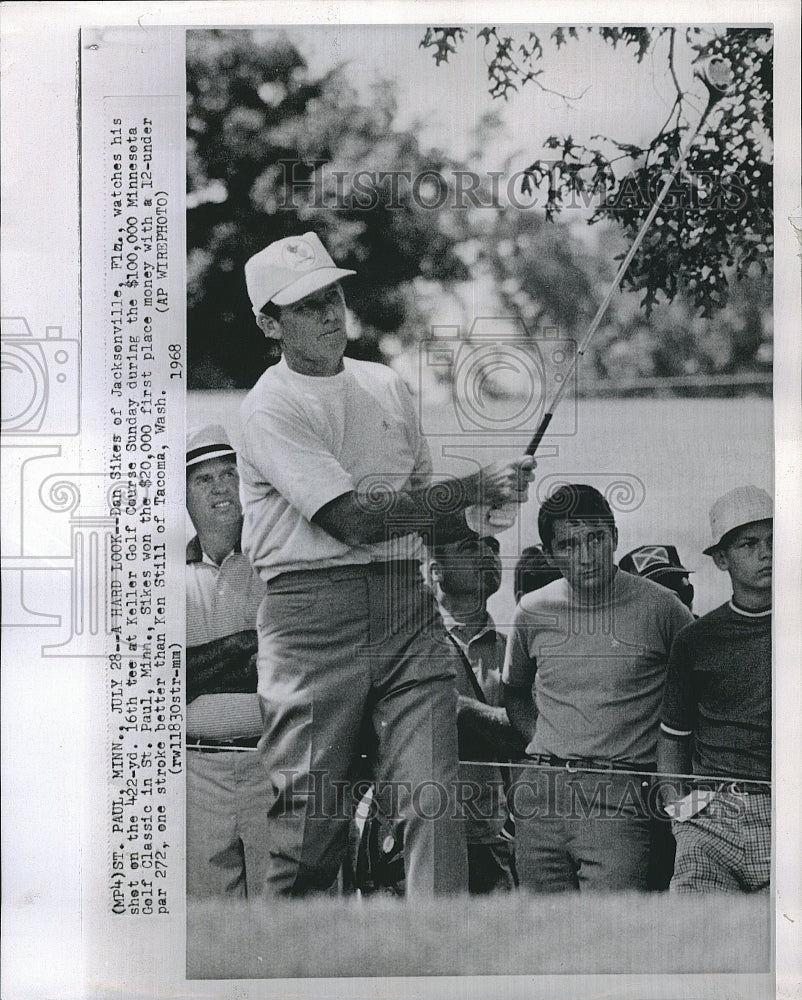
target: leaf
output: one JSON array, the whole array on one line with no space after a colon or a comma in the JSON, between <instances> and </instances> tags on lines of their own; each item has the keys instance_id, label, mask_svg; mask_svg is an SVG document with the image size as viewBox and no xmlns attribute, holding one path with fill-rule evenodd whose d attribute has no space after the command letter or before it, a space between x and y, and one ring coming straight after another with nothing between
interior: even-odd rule
<instances>
[{"instance_id":1,"label":"leaf","mask_svg":"<svg viewBox=\"0 0 802 1000\"><path fill-rule=\"evenodd\" d=\"M651 308L660 294L670 299L680 293L680 286L691 288L700 308L716 310L727 299L725 268L734 268L737 274L766 269L771 260L772 224L773 35L770 28L676 28L616 25L584 28L614 49L641 62L650 54L656 72L670 72L676 44L697 55L722 55L738 67L735 90L721 103L715 126L709 125L690 151L630 269L625 284L643 291L645 308ZM658 191L673 168L699 110L680 91L659 132L647 140L633 141L629 137L591 136L592 149L568 137L548 136L542 144L553 158L534 161L521 180L522 192L529 193L548 179L545 219L553 222L565 204L577 205L579 195L587 209L596 197L587 222L613 221L628 241L634 239ZM489 26L478 32L485 44L496 38L488 73L489 93L507 98L530 82L547 91L550 69L533 71L526 63L542 53L537 35L530 30L518 45L510 35L500 40ZM582 29L556 26L549 37L558 53ZM627 177L615 177L620 161L631 161L633 169ZM703 267L710 266L713 283L701 277ZM672 46L656 44L670 30ZM637 121L632 120L633 137L640 139ZM698 285L682 284L695 277Z\"/></svg>"},{"instance_id":2,"label":"leaf","mask_svg":"<svg viewBox=\"0 0 802 1000\"><path fill-rule=\"evenodd\" d=\"M463 40L467 30L460 27L435 27L427 28L424 37L418 45L423 48L435 48L433 55L437 66L444 62L448 62L449 56L457 51L455 43Z\"/></svg>"}]
</instances>

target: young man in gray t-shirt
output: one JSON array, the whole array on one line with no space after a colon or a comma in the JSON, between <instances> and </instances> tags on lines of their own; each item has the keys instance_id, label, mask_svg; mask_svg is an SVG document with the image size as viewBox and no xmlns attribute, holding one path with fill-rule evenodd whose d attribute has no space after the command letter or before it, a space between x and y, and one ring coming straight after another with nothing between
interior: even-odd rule
<instances>
[{"instance_id":1,"label":"young man in gray t-shirt","mask_svg":"<svg viewBox=\"0 0 802 1000\"><path fill-rule=\"evenodd\" d=\"M618 535L611 509L604 497L589 485L569 484L556 491L541 507L538 522L543 547L563 578L522 598L515 615L504 666L505 702L511 722L529 742L527 751L539 768L521 771L511 800L518 819L519 875L522 887L547 892L584 888L609 890L646 889L650 846L650 819L646 798L654 771L660 707L670 646L676 633L694 618L668 589L618 570L613 559Z\"/></svg>"}]
</instances>

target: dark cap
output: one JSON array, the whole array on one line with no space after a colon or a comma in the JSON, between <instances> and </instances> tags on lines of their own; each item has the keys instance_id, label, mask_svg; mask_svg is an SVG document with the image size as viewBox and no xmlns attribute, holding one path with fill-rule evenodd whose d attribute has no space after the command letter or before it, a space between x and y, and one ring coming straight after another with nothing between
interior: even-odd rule
<instances>
[{"instance_id":1,"label":"dark cap","mask_svg":"<svg viewBox=\"0 0 802 1000\"><path fill-rule=\"evenodd\" d=\"M669 545L644 545L636 548L628 553L620 560L619 568L632 574L648 578L657 578L667 573L674 573L685 575L691 572L682 565L676 547Z\"/></svg>"}]
</instances>

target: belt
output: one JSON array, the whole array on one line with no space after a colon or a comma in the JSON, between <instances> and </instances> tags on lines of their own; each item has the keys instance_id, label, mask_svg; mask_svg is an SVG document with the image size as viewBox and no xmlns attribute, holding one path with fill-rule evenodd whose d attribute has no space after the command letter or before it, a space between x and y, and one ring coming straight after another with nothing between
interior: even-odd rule
<instances>
[{"instance_id":1,"label":"belt","mask_svg":"<svg viewBox=\"0 0 802 1000\"><path fill-rule=\"evenodd\" d=\"M200 752L212 753L243 749L256 749L261 737L246 737L222 740L209 739L202 737L187 738L186 744L188 749Z\"/></svg>"},{"instance_id":2,"label":"belt","mask_svg":"<svg viewBox=\"0 0 802 1000\"><path fill-rule=\"evenodd\" d=\"M279 581L285 583L290 581L302 583L306 578L313 582L320 580L323 577L330 577L335 581L362 577L368 573L385 575L392 572L401 573L402 567L407 575L416 582L423 581L420 572L420 561L400 559L362 563L352 563L336 566L305 570L287 570L273 577L267 581L267 587Z\"/></svg>"},{"instance_id":3,"label":"belt","mask_svg":"<svg viewBox=\"0 0 802 1000\"><path fill-rule=\"evenodd\" d=\"M656 767L652 764L637 764L630 762L613 762L581 757L575 758L562 758L547 754L532 754L526 755L525 759L540 765L564 769L570 772L589 770L593 771L598 770L624 772L656 772Z\"/></svg>"}]
</instances>

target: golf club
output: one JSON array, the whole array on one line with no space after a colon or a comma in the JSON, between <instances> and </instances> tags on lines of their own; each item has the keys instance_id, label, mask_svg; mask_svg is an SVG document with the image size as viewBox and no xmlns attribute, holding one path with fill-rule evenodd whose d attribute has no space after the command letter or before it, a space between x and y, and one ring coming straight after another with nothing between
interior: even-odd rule
<instances>
[{"instance_id":1,"label":"golf club","mask_svg":"<svg viewBox=\"0 0 802 1000\"><path fill-rule=\"evenodd\" d=\"M642 226L620 266L611 286L593 318L568 370L564 375L548 410L543 416L535 434L526 450L527 455L533 456L537 450L559 403L590 341L604 316L612 298L654 219L678 172L700 132L711 110L731 89L734 77L729 62L721 56L715 55L702 60L697 64L694 73L705 84L709 95L707 104L694 131L687 140Z\"/></svg>"}]
</instances>

